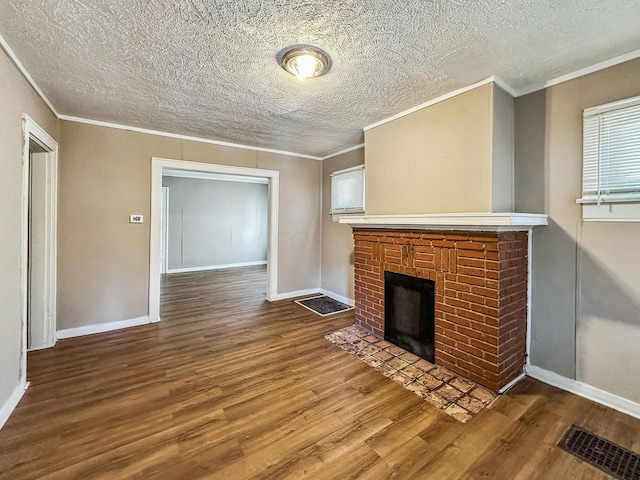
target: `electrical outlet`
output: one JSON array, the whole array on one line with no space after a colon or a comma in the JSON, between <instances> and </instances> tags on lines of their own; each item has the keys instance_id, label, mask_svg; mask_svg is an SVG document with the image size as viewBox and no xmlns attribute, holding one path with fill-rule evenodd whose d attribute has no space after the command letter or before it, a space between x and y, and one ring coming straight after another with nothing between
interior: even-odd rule
<instances>
[{"instance_id":1,"label":"electrical outlet","mask_svg":"<svg viewBox=\"0 0 640 480\"><path fill-rule=\"evenodd\" d=\"M129 223L143 223L143 215L130 215Z\"/></svg>"}]
</instances>

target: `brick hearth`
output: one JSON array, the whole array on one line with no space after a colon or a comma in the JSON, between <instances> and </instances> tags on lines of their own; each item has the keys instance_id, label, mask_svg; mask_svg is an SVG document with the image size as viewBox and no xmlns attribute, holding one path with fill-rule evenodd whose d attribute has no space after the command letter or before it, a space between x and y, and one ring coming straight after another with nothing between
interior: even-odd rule
<instances>
[{"instance_id":1,"label":"brick hearth","mask_svg":"<svg viewBox=\"0 0 640 480\"><path fill-rule=\"evenodd\" d=\"M474 232L443 232L354 228L355 252L355 316L357 325L380 336L384 336L384 270L429 279L435 282L435 362L496 392L522 373L526 355L527 284L527 232L486 233Z\"/></svg>"}]
</instances>

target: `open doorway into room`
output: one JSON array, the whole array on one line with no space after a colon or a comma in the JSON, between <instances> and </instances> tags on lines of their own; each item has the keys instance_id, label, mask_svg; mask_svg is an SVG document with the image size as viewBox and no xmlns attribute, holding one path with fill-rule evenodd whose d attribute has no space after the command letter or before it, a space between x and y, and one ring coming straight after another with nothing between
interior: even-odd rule
<instances>
[{"instance_id":1,"label":"open doorway into room","mask_svg":"<svg viewBox=\"0 0 640 480\"><path fill-rule=\"evenodd\" d=\"M160 302L170 296L172 308L188 308L195 313L201 308L221 308L226 298L241 303L241 297L275 299L277 290L277 255L278 171L152 158L151 255L149 313L151 321L160 320ZM161 315L170 316L171 312L164 310Z\"/></svg>"},{"instance_id":2,"label":"open doorway into room","mask_svg":"<svg viewBox=\"0 0 640 480\"><path fill-rule=\"evenodd\" d=\"M51 347L56 343L56 303L57 201L57 180L58 146L56 141L27 115L23 115L22 125L23 129L23 176L21 262L21 280L22 290L21 301L22 335L23 339L21 380L26 383L26 373L27 351Z\"/></svg>"},{"instance_id":3,"label":"open doorway into room","mask_svg":"<svg viewBox=\"0 0 640 480\"><path fill-rule=\"evenodd\" d=\"M210 306L214 298L216 304L258 302L266 297L268 230L268 178L258 177L165 169L162 177L161 280L161 318L170 319L172 310L182 314ZM245 300L238 301L241 295Z\"/></svg>"}]
</instances>

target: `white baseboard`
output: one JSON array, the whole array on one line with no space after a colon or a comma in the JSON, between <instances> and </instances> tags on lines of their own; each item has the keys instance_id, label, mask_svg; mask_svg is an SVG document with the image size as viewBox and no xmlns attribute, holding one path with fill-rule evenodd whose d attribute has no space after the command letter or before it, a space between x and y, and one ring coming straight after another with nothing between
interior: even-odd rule
<instances>
[{"instance_id":1,"label":"white baseboard","mask_svg":"<svg viewBox=\"0 0 640 480\"><path fill-rule=\"evenodd\" d=\"M264 265L268 264L266 260L264 261L259 261L238 263L218 265L202 266L194 267L190 267L171 269L167 269L167 274L178 273L186 273L200 271L212 270L233 268L251 266Z\"/></svg>"},{"instance_id":2,"label":"white baseboard","mask_svg":"<svg viewBox=\"0 0 640 480\"><path fill-rule=\"evenodd\" d=\"M527 376L524 372L514 379L500 389L498 391L499 394L503 394L505 393L514 386L520 381Z\"/></svg>"},{"instance_id":3,"label":"white baseboard","mask_svg":"<svg viewBox=\"0 0 640 480\"><path fill-rule=\"evenodd\" d=\"M316 294L320 293L320 288L314 288L312 289L308 289L288 292L282 293L277 294L275 298L269 299L267 301L276 301L288 299L302 296Z\"/></svg>"},{"instance_id":4,"label":"white baseboard","mask_svg":"<svg viewBox=\"0 0 640 480\"><path fill-rule=\"evenodd\" d=\"M334 299L346 304L350 306L355 306L355 300L338 294L337 293L320 288L319 293L321 293Z\"/></svg>"},{"instance_id":5,"label":"white baseboard","mask_svg":"<svg viewBox=\"0 0 640 480\"><path fill-rule=\"evenodd\" d=\"M53 343L47 343L37 347L29 348L28 347L27 352L30 352L45 349L51 348L55 346L55 342L51 342Z\"/></svg>"},{"instance_id":6,"label":"white baseboard","mask_svg":"<svg viewBox=\"0 0 640 480\"><path fill-rule=\"evenodd\" d=\"M29 385L29 382L20 382L16 387L11 395L5 402L0 409L0 431L16 407L23 396Z\"/></svg>"},{"instance_id":7,"label":"white baseboard","mask_svg":"<svg viewBox=\"0 0 640 480\"><path fill-rule=\"evenodd\" d=\"M528 375L536 379L580 396L624 413L636 418L640 418L640 404L614 394L605 391L585 383L565 377L555 373L536 366L528 365L524 368Z\"/></svg>"},{"instance_id":8,"label":"white baseboard","mask_svg":"<svg viewBox=\"0 0 640 480\"><path fill-rule=\"evenodd\" d=\"M57 339L63 339L100 333L127 328L156 322L160 319L150 319L148 315L136 318L119 321L102 323L78 327L59 330L56 333Z\"/></svg>"}]
</instances>

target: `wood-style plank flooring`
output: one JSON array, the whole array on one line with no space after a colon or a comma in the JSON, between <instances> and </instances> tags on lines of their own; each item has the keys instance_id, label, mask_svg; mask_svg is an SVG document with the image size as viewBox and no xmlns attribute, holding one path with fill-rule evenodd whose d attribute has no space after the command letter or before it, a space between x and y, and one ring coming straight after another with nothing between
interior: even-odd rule
<instances>
[{"instance_id":1,"label":"wood-style plank flooring","mask_svg":"<svg viewBox=\"0 0 640 480\"><path fill-rule=\"evenodd\" d=\"M465 425L450 417L324 339L322 335L353 323L353 312L322 318L289 301L264 302L265 268L253 267L239 270L168 275L163 284L162 321L157 324L62 341L54 348L28 355L30 388L0 434L0 479L117 479L140 478L177 479L219 478L224 479L268 478L361 479L602 479L611 478L554 446L570 424L576 423L627 448L640 451L640 421L531 379L526 379Z\"/></svg>"}]
</instances>

